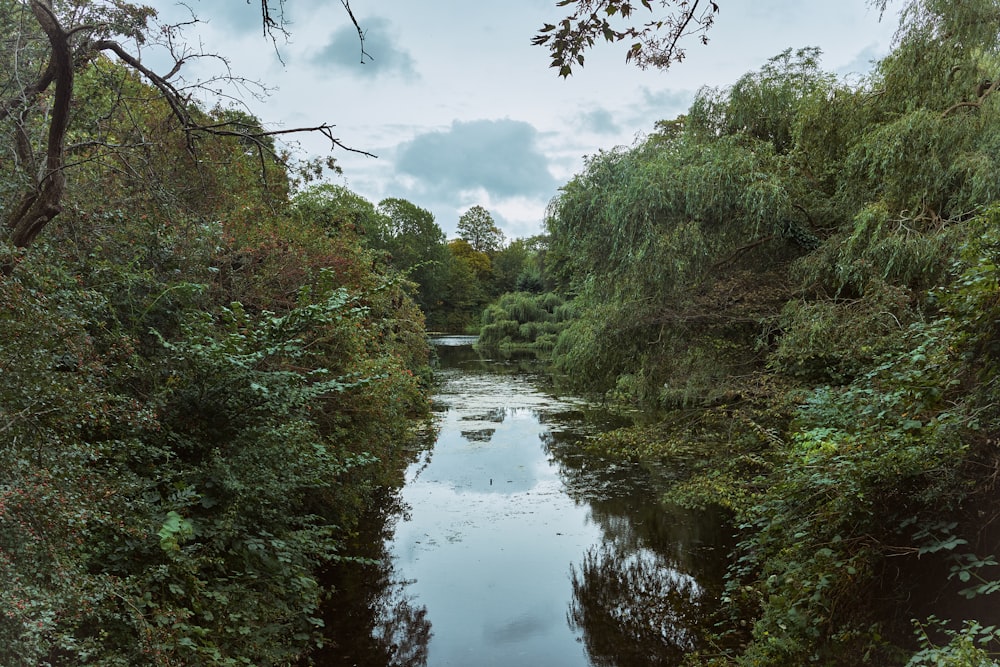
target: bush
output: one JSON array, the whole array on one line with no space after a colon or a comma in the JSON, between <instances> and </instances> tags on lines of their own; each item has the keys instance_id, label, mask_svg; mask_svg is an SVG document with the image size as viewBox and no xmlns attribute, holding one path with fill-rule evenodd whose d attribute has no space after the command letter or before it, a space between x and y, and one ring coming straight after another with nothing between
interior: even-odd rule
<instances>
[{"instance_id":1,"label":"bush","mask_svg":"<svg viewBox=\"0 0 1000 667\"><path fill-rule=\"evenodd\" d=\"M481 319L483 324L477 345L486 348L514 347L535 349L539 351L552 351L556 337L565 328L571 313L561 296L552 293L532 294L518 292L505 294L484 310ZM561 310L564 319L560 321L554 311Z\"/></svg>"},{"instance_id":2,"label":"bush","mask_svg":"<svg viewBox=\"0 0 1000 667\"><path fill-rule=\"evenodd\" d=\"M427 344L419 314L401 287L377 275L355 272L359 260L342 241L261 250L257 260L241 267L239 280L210 269L232 255L219 225L196 225L163 235L152 251L143 241L154 224L124 218L118 235L38 246L17 255L11 275L0 275L0 431L7 446L0 449L0 589L0 664L219 665L294 663L322 638L318 573L323 563L347 557L343 546L379 485L399 483L406 455L400 451L413 419L426 414ZM299 262L296 288L287 293L291 277L255 273L293 259ZM249 294L252 307L230 298ZM340 256L328 269L319 259ZM270 221L257 221L261 235Z\"/></svg>"}]
</instances>

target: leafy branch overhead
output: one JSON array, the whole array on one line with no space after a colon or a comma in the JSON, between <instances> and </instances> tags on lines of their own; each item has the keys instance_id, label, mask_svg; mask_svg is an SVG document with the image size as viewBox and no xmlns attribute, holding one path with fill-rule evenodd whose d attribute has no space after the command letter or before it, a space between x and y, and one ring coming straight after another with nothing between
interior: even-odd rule
<instances>
[{"instance_id":1,"label":"leafy branch overhead","mask_svg":"<svg viewBox=\"0 0 1000 667\"><path fill-rule=\"evenodd\" d=\"M602 39L611 43L631 41L624 59L644 69L651 67L664 70L684 59L686 54L682 44L685 39L695 36L702 45L709 43L707 33L713 26L721 7L713 0L660 0L655 3L648 0L558 0L557 7L572 7L572 13L556 23L546 23L531 40L533 45L548 47L551 57L551 67L558 69L560 77L568 77L575 67L584 65L584 54ZM889 0L869 0L869 4L884 13Z\"/></svg>"},{"instance_id":2,"label":"leafy branch overhead","mask_svg":"<svg viewBox=\"0 0 1000 667\"><path fill-rule=\"evenodd\" d=\"M650 66L663 69L684 59L686 53L680 45L684 38L697 35L702 44L708 43L707 31L711 28L720 9L716 2L699 0L661 0L657 4L666 13L660 16L650 0L641 0L637 3L626 0L560 0L558 7L574 6L574 12L556 24L545 24L532 39L533 45L548 46L552 60L551 67L558 68L560 77L568 77L575 66L584 66L584 52L591 48L602 38L607 42L632 41L626 53L626 62L632 62L644 69ZM644 11L650 18L644 22L635 20L635 15Z\"/></svg>"}]
</instances>

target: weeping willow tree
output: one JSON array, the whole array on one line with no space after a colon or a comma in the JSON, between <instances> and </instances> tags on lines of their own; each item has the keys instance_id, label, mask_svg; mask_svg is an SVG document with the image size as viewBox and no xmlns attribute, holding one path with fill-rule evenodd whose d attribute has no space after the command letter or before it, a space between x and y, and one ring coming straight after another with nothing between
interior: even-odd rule
<instances>
[{"instance_id":1,"label":"weeping willow tree","mask_svg":"<svg viewBox=\"0 0 1000 667\"><path fill-rule=\"evenodd\" d=\"M893 344L894 337L923 315L919 294L943 281L969 221L1000 194L996 160L1000 152L995 90L999 83L996 2L927 2L907 5L894 51L861 83L847 84L820 69L818 49L787 50L727 88L700 90L687 115L665 123L638 145L599 152L563 190L550 209L551 264L563 285L592 307L592 316L569 328L557 347L557 366L576 389L604 391L623 383L634 398L669 404L710 401L742 391L738 381L769 365L805 379L848 381Z\"/></svg>"},{"instance_id":2,"label":"weeping willow tree","mask_svg":"<svg viewBox=\"0 0 1000 667\"><path fill-rule=\"evenodd\" d=\"M933 308L926 295L949 279L949 271L973 221L1000 197L1000 137L995 89L1000 69L997 28L1000 6L992 0L956 3L930 0L911 3L905 10L896 48L880 63L865 84L854 91L843 88L803 109L797 121L795 160L801 171L815 177L832 197L825 242L816 251L799 260L794 271L803 295L787 305L781 319L784 334L772 362L779 368L819 380L849 380L897 343L910 324L924 319Z\"/></svg>"},{"instance_id":3,"label":"weeping willow tree","mask_svg":"<svg viewBox=\"0 0 1000 667\"><path fill-rule=\"evenodd\" d=\"M584 172L568 183L552 206L547 222L551 239L550 259L556 273L593 311L562 335L556 351L557 365L578 389L606 390L616 385L638 398L671 404L714 400L738 389L724 378L747 375L761 361L753 351L762 324L776 318L789 290L788 263L819 243L811 211L816 197L794 168L788 117L831 85L830 77L819 70L816 49L784 52L728 90L702 89L687 116L659 126L658 131L636 146L603 152L589 159Z\"/></svg>"}]
</instances>

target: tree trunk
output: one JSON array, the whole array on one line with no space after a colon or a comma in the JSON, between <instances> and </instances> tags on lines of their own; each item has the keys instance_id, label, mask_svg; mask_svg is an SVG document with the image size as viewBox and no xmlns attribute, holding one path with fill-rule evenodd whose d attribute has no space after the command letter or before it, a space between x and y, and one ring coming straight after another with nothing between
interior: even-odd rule
<instances>
[{"instance_id":1,"label":"tree trunk","mask_svg":"<svg viewBox=\"0 0 1000 667\"><path fill-rule=\"evenodd\" d=\"M32 12L48 39L51 47L50 69L54 71L55 89L46 141L45 160L35 177L36 181L31 190L24 195L5 220L5 233L9 242L16 247L27 247L42 230L61 210L61 201L65 189L64 160L64 147L69 118L71 100L73 89L73 60L68 35L59 22L52 8L50 0L29 0Z\"/></svg>"}]
</instances>

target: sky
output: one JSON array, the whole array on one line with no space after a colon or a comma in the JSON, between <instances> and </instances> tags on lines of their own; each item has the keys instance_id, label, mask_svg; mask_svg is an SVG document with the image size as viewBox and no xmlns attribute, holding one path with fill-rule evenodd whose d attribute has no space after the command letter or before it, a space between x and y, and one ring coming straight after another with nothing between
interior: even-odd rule
<instances>
[{"instance_id":1,"label":"sky","mask_svg":"<svg viewBox=\"0 0 1000 667\"><path fill-rule=\"evenodd\" d=\"M720 10L706 46L689 39L686 59L665 71L639 69L625 62L625 46L602 45L587 54L586 65L564 80L549 66L548 50L530 43L540 26L564 18L555 0L352 0L351 7L366 35L365 49L373 58L363 63L357 31L338 0L285 0L288 39L279 37L275 45L262 35L259 0L147 0L166 22L200 19L184 31L189 44L227 58L231 73L263 84L269 91L263 100L239 90L223 89L274 130L333 123L336 137L346 145L377 155L376 159L338 149L333 152L344 173L327 178L376 203L386 197L402 197L430 211L449 238L455 237L458 218L474 204L487 208L509 239L542 233L545 208L561 186L582 170L585 156L634 142L654 128L654 122L683 114L701 86L725 87L787 48L817 47L823 51L822 67L844 76L861 76L890 49L898 20L892 12L883 17L864 0L717 0ZM329 155L329 140L315 135L298 135L296 148L308 157ZM219 73L218 59L201 59L184 66L188 81ZM163 58L150 51L144 58L155 67Z\"/></svg>"}]
</instances>

